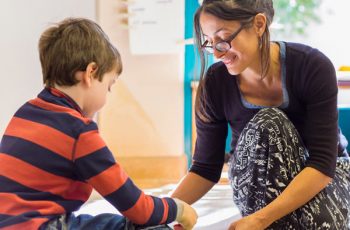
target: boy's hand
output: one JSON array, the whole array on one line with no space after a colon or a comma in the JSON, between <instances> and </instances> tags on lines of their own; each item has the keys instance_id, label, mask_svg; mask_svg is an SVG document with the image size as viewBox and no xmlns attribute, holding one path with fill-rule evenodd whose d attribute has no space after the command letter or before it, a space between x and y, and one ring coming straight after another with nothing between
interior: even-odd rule
<instances>
[{"instance_id":1,"label":"boy's hand","mask_svg":"<svg viewBox=\"0 0 350 230\"><path fill-rule=\"evenodd\" d=\"M194 228L192 227L196 224L198 216L195 210L189 205L183 201L175 198L174 199L177 205L178 210L177 212L176 221L180 223L182 226L184 230L190 230Z\"/></svg>"}]
</instances>

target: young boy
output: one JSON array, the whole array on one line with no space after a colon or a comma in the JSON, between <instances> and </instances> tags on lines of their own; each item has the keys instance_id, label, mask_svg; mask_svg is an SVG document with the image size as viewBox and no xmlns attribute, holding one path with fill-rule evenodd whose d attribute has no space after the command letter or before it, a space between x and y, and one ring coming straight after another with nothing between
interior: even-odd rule
<instances>
[{"instance_id":1,"label":"young boy","mask_svg":"<svg viewBox=\"0 0 350 230\"><path fill-rule=\"evenodd\" d=\"M36 99L30 100L17 111L6 129L0 145L0 229L125 229L129 220L137 226L150 226L178 221L186 229L191 229L196 222L197 214L188 204L177 199L167 198L159 198L147 195L137 188L115 160L112 154L98 133L97 125L92 119L95 113L102 108L106 101L106 95L122 71L122 65L120 55L107 36L97 24L87 19L69 18L46 30L42 35L39 42L39 50L45 87ZM72 212L80 208L88 199L94 188L124 215L104 214L93 217L88 215L73 216Z\"/></svg>"}]
</instances>

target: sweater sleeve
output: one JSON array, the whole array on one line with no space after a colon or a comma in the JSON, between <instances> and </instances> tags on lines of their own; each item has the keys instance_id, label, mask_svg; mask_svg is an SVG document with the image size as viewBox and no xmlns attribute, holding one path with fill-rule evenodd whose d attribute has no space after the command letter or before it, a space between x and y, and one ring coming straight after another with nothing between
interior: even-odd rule
<instances>
[{"instance_id":1,"label":"sweater sleeve","mask_svg":"<svg viewBox=\"0 0 350 230\"><path fill-rule=\"evenodd\" d=\"M74 162L80 177L95 188L101 195L115 207L126 217L135 224L147 226L169 223L175 220L177 212L176 202L170 198L160 198L147 195L136 186L117 162L115 162L114 157L99 134L95 123L91 123L80 135L75 147Z\"/></svg>"},{"instance_id":2,"label":"sweater sleeve","mask_svg":"<svg viewBox=\"0 0 350 230\"><path fill-rule=\"evenodd\" d=\"M221 103L220 94L222 85L215 78L213 68L212 66L207 73L206 79L204 82L205 93L206 97L204 99L203 94L201 100L205 100L205 108L203 108L209 119L208 121L205 121L196 114L196 128L197 136L192 166L191 165L190 171L195 173L215 183L219 181L224 161L226 140L228 129L228 123L224 117Z\"/></svg>"},{"instance_id":3,"label":"sweater sleeve","mask_svg":"<svg viewBox=\"0 0 350 230\"><path fill-rule=\"evenodd\" d=\"M314 49L306 57L305 65L303 69L304 81L300 87L303 88L302 95L301 95L304 101L306 112L304 133L303 133L305 145L309 152L309 157L306 163L306 166L315 168L329 177L334 177L337 154L338 128L337 95L338 90L337 86L335 70L330 60L320 52Z\"/></svg>"}]
</instances>

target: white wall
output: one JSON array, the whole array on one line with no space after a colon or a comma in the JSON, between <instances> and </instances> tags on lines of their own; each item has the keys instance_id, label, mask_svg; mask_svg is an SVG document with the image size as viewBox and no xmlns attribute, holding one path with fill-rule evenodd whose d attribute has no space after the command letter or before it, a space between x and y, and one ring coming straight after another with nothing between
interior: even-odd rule
<instances>
[{"instance_id":1,"label":"white wall","mask_svg":"<svg viewBox=\"0 0 350 230\"><path fill-rule=\"evenodd\" d=\"M0 134L2 134L9 120L18 107L31 98L35 97L42 87L40 64L37 49L37 42L42 31L48 26L50 22L55 22L69 16L79 16L96 19L96 11L95 0L1 0L0 15L0 26L1 30L0 43L0 63L1 68L0 81L0 105L1 109L0 118ZM326 54L333 62L336 68L342 65L350 65L350 31L349 26L350 18L349 14L350 4L350 0L323 0L320 12L320 16L322 20L322 24L318 25L314 25L307 29L308 33L308 37L302 37L288 38L283 40L302 42L318 48ZM120 49L124 55L124 62L128 62L125 77L126 82L131 88L132 92L138 92L142 84L136 84L136 78L126 77L128 70L132 76L134 76L132 64L125 59L130 57L123 52L126 48ZM109 32L112 40L118 41L122 32L113 35L115 24L112 23L105 28ZM343 103L350 103L350 92L340 92L339 100ZM148 80L137 78L137 81L143 82ZM144 108L153 110L154 108L149 105ZM182 120L182 113L178 112L177 115ZM116 20L116 18L111 17L106 20ZM148 88L149 92L153 92L152 88ZM170 128L162 125L163 129ZM114 1L107 1L108 5ZM182 134L182 127L178 130ZM116 11L110 9L111 13ZM101 4L106 1L101 0Z\"/></svg>"},{"instance_id":2,"label":"white wall","mask_svg":"<svg viewBox=\"0 0 350 230\"><path fill-rule=\"evenodd\" d=\"M156 54L134 55L130 49L130 38L128 28L121 24L120 15L122 5L121 1L111 0L98 0L98 21L113 43L120 52L123 62L123 72L114 87L106 105L99 114L99 129L105 141L113 153L122 156L179 156L184 154L184 126L183 65L184 59L183 48L179 46L179 53L169 54ZM180 15L176 22L184 28L183 23L184 16ZM150 45L140 37L138 42L145 46ZM161 37L167 31L160 31L153 36Z\"/></svg>"},{"instance_id":3,"label":"white wall","mask_svg":"<svg viewBox=\"0 0 350 230\"><path fill-rule=\"evenodd\" d=\"M96 17L95 0L19 0L1 0L0 5L0 27L1 31L0 40L0 64L1 68L0 75L0 105L1 109L0 118L0 134L2 134L14 112L26 101L36 96L42 88L42 82L40 65L37 48L37 43L41 33L51 23L56 22L70 16L81 17L86 17L95 20Z\"/></svg>"}]
</instances>

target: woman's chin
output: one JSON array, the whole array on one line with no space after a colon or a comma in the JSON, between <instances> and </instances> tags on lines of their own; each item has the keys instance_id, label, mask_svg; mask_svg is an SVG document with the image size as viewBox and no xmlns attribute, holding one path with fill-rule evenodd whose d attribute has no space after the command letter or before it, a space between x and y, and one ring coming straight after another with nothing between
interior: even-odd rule
<instances>
[{"instance_id":1,"label":"woman's chin","mask_svg":"<svg viewBox=\"0 0 350 230\"><path fill-rule=\"evenodd\" d=\"M228 71L230 75L238 75L242 72L240 71L235 68L236 69L231 68L227 68Z\"/></svg>"}]
</instances>

